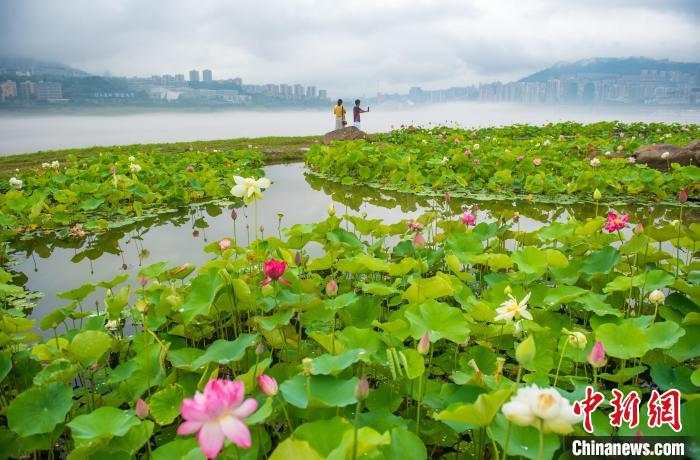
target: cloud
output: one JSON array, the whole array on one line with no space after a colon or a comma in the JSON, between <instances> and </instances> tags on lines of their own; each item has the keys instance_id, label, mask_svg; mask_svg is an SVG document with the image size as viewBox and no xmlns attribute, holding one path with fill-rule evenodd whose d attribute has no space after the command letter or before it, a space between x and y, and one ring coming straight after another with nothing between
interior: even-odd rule
<instances>
[{"instance_id":1,"label":"cloud","mask_svg":"<svg viewBox=\"0 0 700 460\"><path fill-rule=\"evenodd\" d=\"M693 0L592 0L584 2L572 0L439 0L357 0L350 2L315 0L200 1L130 0L113 1L99 0L46 0L39 2L20 0L0 0L0 41L3 52L59 61L97 74L140 75L187 72L190 68L211 68L217 78L240 76L246 81L260 83L303 83L331 89L331 95L351 92L404 91L413 84L433 88L503 79L516 79L554 63L600 56L644 56L687 61L697 59L700 43L700 2Z\"/></svg>"}]
</instances>

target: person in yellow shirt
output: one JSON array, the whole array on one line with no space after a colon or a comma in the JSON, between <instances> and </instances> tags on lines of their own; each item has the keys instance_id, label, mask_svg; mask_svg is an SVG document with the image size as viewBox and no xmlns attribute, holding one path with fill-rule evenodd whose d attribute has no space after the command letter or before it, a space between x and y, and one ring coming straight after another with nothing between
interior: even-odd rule
<instances>
[{"instance_id":1,"label":"person in yellow shirt","mask_svg":"<svg viewBox=\"0 0 700 460\"><path fill-rule=\"evenodd\" d=\"M337 105L333 107L333 112L335 116L335 130L342 129L346 123L345 118L346 111L343 105L343 100L338 98Z\"/></svg>"}]
</instances>

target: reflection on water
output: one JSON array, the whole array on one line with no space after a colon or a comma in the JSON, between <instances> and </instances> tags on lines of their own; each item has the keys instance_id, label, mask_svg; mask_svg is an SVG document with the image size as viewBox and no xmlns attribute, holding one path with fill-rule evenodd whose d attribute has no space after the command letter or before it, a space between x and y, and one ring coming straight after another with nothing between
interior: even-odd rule
<instances>
[{"instance_id":1,"label":"reflection on water","mask_svg":"<svg viewBox=\"0 0 700 460\"><path fill-rule=\"evenodd\" d=\"M84 284L110 280L120 274L127 273L131 284L136 285L139 268L161 261L169 261L171 265L191 264L201 265L213 256L202 251L206 243L234 236L234 224L229 209L210 204L197 206L174 213L164 214L82 239L61 239L45 235L11 242L19 263L12 268L21 275L26 289L47 294L39 302L32 316L39 317L56 308L64 306L69 302L56 298L55 294ZM435 199L398 193L389 193L366 187L346 186L305 174L303 164L268 166L267 175L274 183L264 194L264 200L259 203L259 223L263 228L264 236L278 235L281 227L320 221L326 218L328 205L333 201L339 214L365 215L370 219L384 219L387 223L416 218L436 205ZM520 228L527 231L534 230L547 222L567 220L569 216L582 219L595 216L594 204L569 204L563 205L504 200L500 201L480 201L476 221L493 221L501 217L510 218L515 210L521 214ZM628 206L615 209L630 214L630 222L647 224L654 221L678 219L679 208ZM252 209L239 209L236 230L239 244L245 244L254 233ZM85 308L104 298L104 292L99 290L84 303ZM456 216L464 201L452 199L449 205ZM600 207L599 214L606 212L607 208Z\"/></svg>"}]
</instances>

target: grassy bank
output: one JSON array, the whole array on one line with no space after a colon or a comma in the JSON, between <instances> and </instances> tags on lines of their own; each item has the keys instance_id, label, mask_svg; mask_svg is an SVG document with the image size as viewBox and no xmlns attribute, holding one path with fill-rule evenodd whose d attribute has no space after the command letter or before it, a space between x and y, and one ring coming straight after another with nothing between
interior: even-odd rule
<instances>
[{"instance_id":1,"label":"grassy bank","mask_svg":"<svg viewBox=\"0 0 700 460\"><path fill-rule=\"evenodd\" d=\"M122 151L132 151L137 150L146 154L151 153L169 153L176 154L191 150L205 151L239 149L256 148L263 154L267 164L272 164L303 159L305 149L321 141L323 136L301 136L299 137L276 137L244 138L204 141L168 143L142 144L119 146L98 146L86 148L44 151L0 157L0 177L5 177L14 174L17 169L22 170L32 169L38 167L43 163L56 160L61 161L68 155L74 155L78 158L90 157L108 151L115 153Z\"/></svg>"}]
</instances>

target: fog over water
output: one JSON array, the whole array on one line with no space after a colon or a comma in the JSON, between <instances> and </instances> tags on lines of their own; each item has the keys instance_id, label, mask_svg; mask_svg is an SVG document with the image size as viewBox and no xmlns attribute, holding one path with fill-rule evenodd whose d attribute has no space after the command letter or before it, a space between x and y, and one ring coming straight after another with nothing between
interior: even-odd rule
<instances>
[{"instance_id":1,"label":"fog over water","mask_svg":"<svg viewBox=\"0 0 700 460\"><path fill-rule=\"evenodd\" d=\"M318 135L333 129L334 121L329 103L328 110L266 111L245 110L208 112L146 112L130 114L81 115L77 114L0 114L0 155L6 155L58 149L131 144L224 139L246 137L306 135ZM549 105L533 106L463 102L401 107L372 107L370 112L363 115L363 129L369 133L387 131L402 124L424 124L456 123L464 127L480 127L518 123L539 124L570 120L582 122L606 121L611 120L700 124L700 111L676 108L555 106Z\"/></svg>"}]
</instances>

